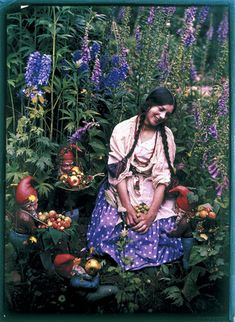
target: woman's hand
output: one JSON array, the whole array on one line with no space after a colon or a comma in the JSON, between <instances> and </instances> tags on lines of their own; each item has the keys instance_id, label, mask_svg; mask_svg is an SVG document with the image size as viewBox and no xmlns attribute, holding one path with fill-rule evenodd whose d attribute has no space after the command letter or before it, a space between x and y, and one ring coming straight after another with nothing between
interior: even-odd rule
<instances>
[{"instance_id":1,"label":"woman's hand","mask_svg":"<svg viewBox=\"0 0 235 322\"><path fill-rule=\"evenodd\" d=\"M131 226L132 227L138 224L141 218L137 216L137 213L135 209L133 209L135 208L131 206L126 209L127 210L126 217L126 221L127 225Z\"/></svg>"},{"instance_id":2,"label":"woman's hand","mask_svg":"<svg viewBox=\"0 0 235 322\"><path fill-rule=\"evenodd\" d=\"M152 224L155 219L156 215L153 213L149 212L146 214L141 214L140 218L139 216L139 221L136 225L132 227L133 230L141 234L145 234L148 230Z\"/></svg>"}]
</instances>

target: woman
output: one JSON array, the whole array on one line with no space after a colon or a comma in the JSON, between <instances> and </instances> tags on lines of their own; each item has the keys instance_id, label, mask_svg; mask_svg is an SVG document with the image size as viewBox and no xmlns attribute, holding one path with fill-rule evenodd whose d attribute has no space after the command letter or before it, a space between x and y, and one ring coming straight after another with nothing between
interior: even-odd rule
<instances>
[{"instance_id":1,"label":"woman","mask_svg":"<svg viewBox=\"0 0 235 322\"><path fill-rule=\"evenodd\" d=\"M174 97L168 89L161 87L152 91L147 98L141 109L140 114L120 123L114 129L110 141L110 150L108 162L108 182L101 187L88 229L88 247L94 247L98 254L108 254L125 270L137 270L145 267L156 266L175 260L182 256L183 252L180 238L169 238L166 233L174 228L176 215L174 211L175 203L174 199L164 199L166 189L169 184L174 173L173 166L176 149L172 132L165 124L166 120L176 110L176 102ZM123 231L123 219L129 230ZM136 207L141 205L145 207L139 212ZM125 239L125 243L119 243Z\"/></svg>"}]
</instances>

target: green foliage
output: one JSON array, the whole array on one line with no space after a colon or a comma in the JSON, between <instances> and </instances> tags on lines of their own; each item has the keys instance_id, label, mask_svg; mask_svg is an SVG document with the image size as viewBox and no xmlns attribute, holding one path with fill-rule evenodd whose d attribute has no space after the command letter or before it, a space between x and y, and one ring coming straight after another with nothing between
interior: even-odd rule
<instances>
[{"instance_id":1,"label":"green foliage","mask_svg":"<svg viewBox=\"0 0 235 322\"><path fill-rule=\"evenodd\" d=\"M150 89L160 85L166 86L173 91L176 97L178 108L167 124L174 133L177 149L175 165L183 163L180 180L182 184L192 188L193 192L188 196L190 203L210 203L217 216L216 224L199 230L195 234L196 241L191 253L189 272L182 272L176 264L163 265L156 271L153 279L143 273L143 280L130 272L124 272L119 268L109 267L119 276L118 310L122 312L134 312L155 307L157 311L163 309L185 308L190 311L200 307L207 309L207 300L216 302L216 297L209 293L219 280L226 278L228 270L228 254L223 250L229 246L229 194L225 183L228 176L229 160L229 115L219 115L218 104L225 91L225 85L228 81L228 43L219 44L215 34L211 42L205 34L212 25L218 30L219 19L226 10L212 8L208 19L201 26L196 18L191 25L195 30L196 41L189 47L184 47L182 35L177 31L188 28L183 16L186 7L178 7L175 14L166 14L156 7L153 23L148 23L150 7L124 7L124 16L120 21L117 16L119 7L101 6L94 7L44 6L30 6L22 11L7 15L7 106L6 197L7 208L10 212L14 207L14 187L25 175L35 175L39 198L48 198L55 188L57 174L59 146L67 143L70 136L86 122L94 122L100 125L90 128L82 138L75 143L82 149L81 163L87 173L94 174L105 172L110 137L113 127L119 122L136 114ZM35 99L22 93L22 90L29 91L25 84L25 69L28 57L34 51L52 56L52 68L48 85L43 88L45 92L41 94L34 88ZM102 61L102 86L117 65L113 65L114 55L128 63L129 69L124 78L114 86L115 78L105 87L96 88L92 79L95 66L95 57ZM75 59L78 50L81 54L86 34L89 48L97 42L100 46L100 51L89 61L87 70L81 70L81 57ZM49 229L37 232L47 249L53 248L64 233ZM219 171L218 176L212 176L207 169L215 160ZM118 241L118 248L124 252L126 243L130 242L124 237ZM161 68L163 53L167 53L168 67ZM91 195L97 194L97 183L85 192ZM191 76L192 61L196 67L198 74L195 80ZM140 48L136 36L136 31L139 27L141 39ZM217 136L210 132L213 125L217 128ZM131 260L123 255L123 261L127 263ZM150 291L152 303L147 303L149 298ZM222 194L217 193L222 186ZM126 56L122 53L126 50Z\"/></svg>"}]
</instances>

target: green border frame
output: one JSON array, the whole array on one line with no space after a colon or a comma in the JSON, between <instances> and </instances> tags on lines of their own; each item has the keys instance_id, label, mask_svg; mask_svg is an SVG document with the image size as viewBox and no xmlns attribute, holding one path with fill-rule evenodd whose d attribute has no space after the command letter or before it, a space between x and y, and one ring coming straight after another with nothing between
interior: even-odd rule
<instances>
[{"instance_id":1,"label":"green border frame","mask_svg":"<svg viewBox=\"0 0 235 322\"><path fill-rule=\"evenodd\" d=\"M5 321L23 321L27 320L42 321L53 320L62 321L66 320L73 321L77 321L80 317L83 321L98 320L103 321L110 318L114 320L120 319L129 321L133 319L137 322L139 320L146 319L154 321L174 321L178 320L181 322L185 321L196 322L235 322L235 213L235 185L235 91L232 90L232 85L230 85L231 93L230 103L231 105L231 121L230 144L231 149L230 156L231 163L230 182L230 207L231 211L230 222L230 272L229 307L228 316L221 315L191 314L130 314L98 315L80 315L60 314L52 315L39 314L35 315L31 314L23 314L4 312L4 280L3 276L4 268L4 260L1 261L0 271L1 275L0 282L0 320ZM235 42L234 38L235 32L235 0L152 0L124 0L120 1L114 0L52 0L0 0L0 37L1 41L0 52L0 110L1 114L0 121L0 146L5 152L5 87L6 81L5 60L6 56L4 43L6 43L6 13L20 9L20 5L60 5L64 4L69 5L110 5L165 5L198 5L221 6L228 6L229 10L230 42L230 84L234 84L235 80ZM5 191L5 156L3 152L0 155L0 177L1 181L0 188L0 212L1 216L0 235L0 245L4 245L4 217L5 209L4 205ZM4 248L0 247L0 258L4 259Z\"/></svg>"}]
</instances>

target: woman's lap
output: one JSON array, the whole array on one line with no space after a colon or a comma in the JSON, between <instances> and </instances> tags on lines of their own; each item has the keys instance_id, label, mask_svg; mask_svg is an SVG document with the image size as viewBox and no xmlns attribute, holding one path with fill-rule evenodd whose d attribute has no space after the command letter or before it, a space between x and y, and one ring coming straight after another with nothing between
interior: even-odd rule
<instances>
[{"instance_id":1,"label":"woman's lap","mask_svg":"<svg viewBox=\"0 0 235 322\"><path fill-rule=\"evenodd\" d=\"M141 234L137 233L130 229L128 229L128 233L124 247L123 244L124 237L121 237L123 227L122 223L118 223L119 215L116 208L113 207L107 203L104 197L104 187L101 187L92 216L87 235L89 247L93 246L98 254L103 255L108 254L121 266L126 270L134 270L144 268L142 267L157 266L175 260L183 255L181 240L180 238L170 238L166 235L166 231L174 227L175 223L175 217L171 217L155 221L146 234Z\"/></svg>"}]
</instances>

